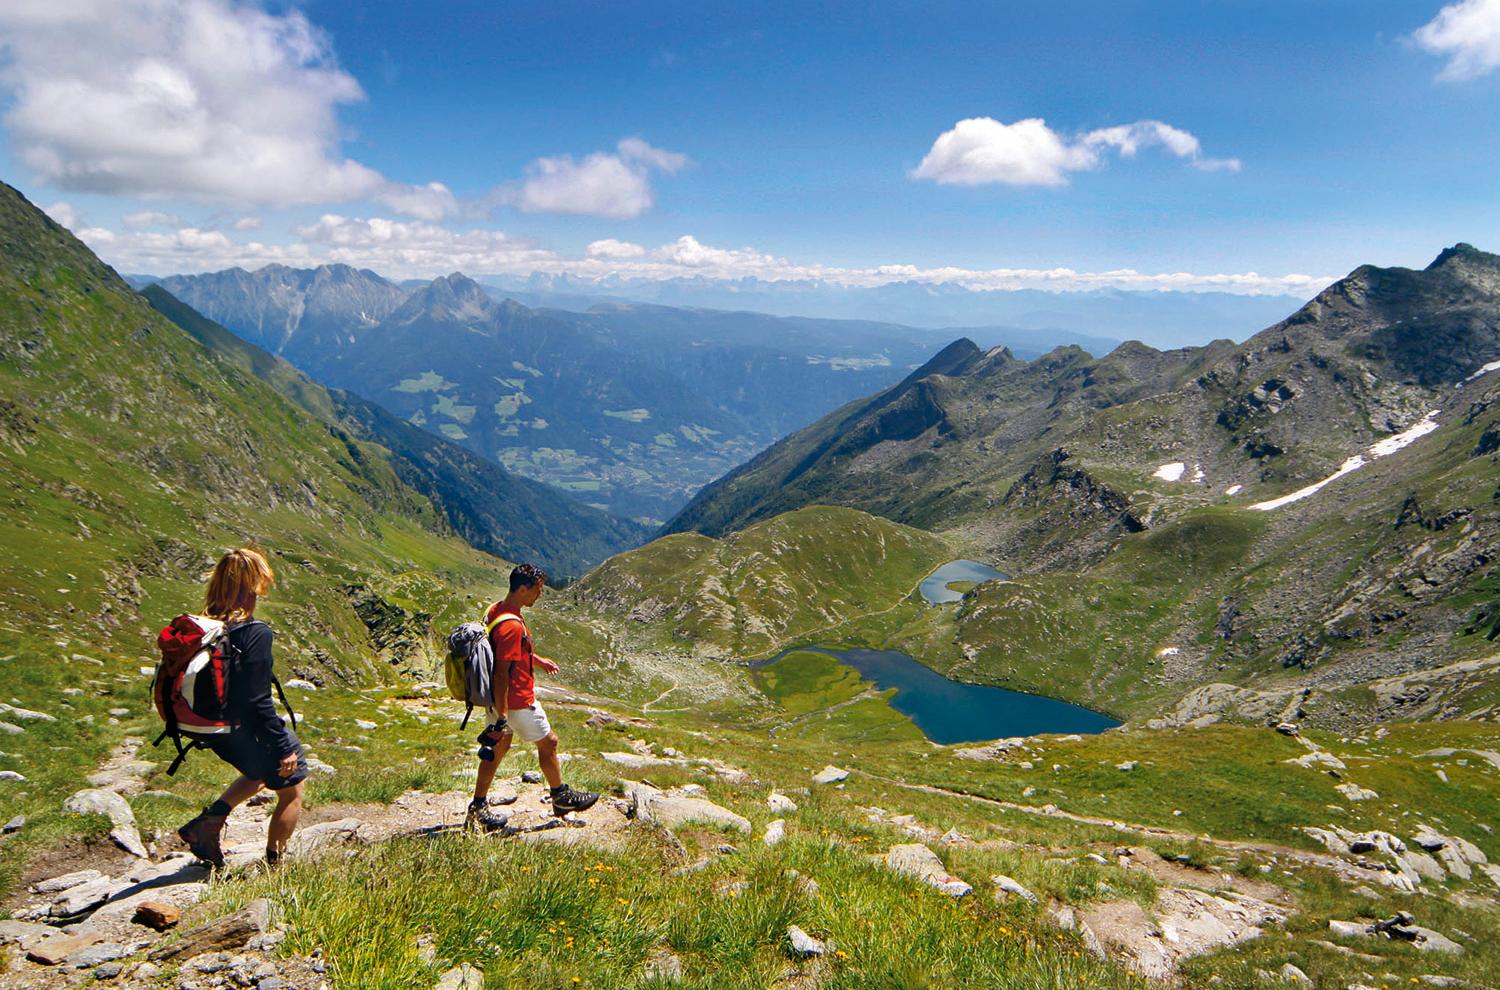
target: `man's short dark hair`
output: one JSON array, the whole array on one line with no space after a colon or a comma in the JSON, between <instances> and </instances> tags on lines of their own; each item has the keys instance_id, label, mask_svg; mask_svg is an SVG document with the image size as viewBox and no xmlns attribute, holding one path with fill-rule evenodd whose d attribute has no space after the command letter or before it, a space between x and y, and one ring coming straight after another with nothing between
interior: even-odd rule
<instances>
[{"instance_id":1,"label":"man's short dark hair","mask_svg":"<svg viewBox=\"0 0 1500 990\"><path fill-rule=\"evenodd\" d=\"M530 587L548 582L548 575L534 564L524 563L515 567L511 572L509 582L512 593L523 587Z\"/></svg>"}]
</instances>

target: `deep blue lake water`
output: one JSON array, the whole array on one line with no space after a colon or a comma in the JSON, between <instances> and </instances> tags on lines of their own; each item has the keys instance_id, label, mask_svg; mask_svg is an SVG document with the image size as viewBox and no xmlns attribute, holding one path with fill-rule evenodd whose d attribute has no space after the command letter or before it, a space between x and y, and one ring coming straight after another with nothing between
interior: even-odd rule
<instances>
[{"instance_id":1,"label":"deep blue lake water","mask_svg":"<svg viewBox=\"0 0 1500 990\"><path fill-rule=\"evenodd\" d=\"M941 604L959 601L962 597L961 593L948 588L946 584L966 581L979 582L994 580L1009 580L1008 575L980 562L969 560L955 560L940 567L921 582L920 593L929 604Z\"/></svg>"},{"instance_id":2,"label":"deep blue lake water","mask_svg":"<svg viewBox=\"0 0 1500 990\"><path fill-rule=\"evenodd\" d=\"M853 668L882 690L895 688L897 693L889 700L892 707L909 717L930 740L943 745L1045 733L1099 733L1120 723L1094 711L1054 699L987 686L954 682L901 652L856 649L843 651L811 648ZM782 661L780 656L752 666L765 666Z\"/></svg>"}]
</instances>

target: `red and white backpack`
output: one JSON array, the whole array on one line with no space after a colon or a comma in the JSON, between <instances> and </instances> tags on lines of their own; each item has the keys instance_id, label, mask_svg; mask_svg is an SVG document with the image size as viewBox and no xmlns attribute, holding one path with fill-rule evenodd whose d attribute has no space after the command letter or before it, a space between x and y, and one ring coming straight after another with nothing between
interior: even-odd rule
<instances>
[{"instance_id":1,"label":"red and white backpack","mask_svg":"<svg viewBox=\"0 0 1500 990\"><path fill-rule=\"evenodd\" d=\"M153 702L166 727L153 746L170 737L178 753L167 771L173 776L192 748L205 748L207 737L228 734L237 727L231 706L239 670L239 652L229 638L229 626L223 621L185 613L175 618L157 637L161 656L152 683ZM296 717L281 690L278 680L273 682L295 726Z\"/></svg>"}]
</instances>

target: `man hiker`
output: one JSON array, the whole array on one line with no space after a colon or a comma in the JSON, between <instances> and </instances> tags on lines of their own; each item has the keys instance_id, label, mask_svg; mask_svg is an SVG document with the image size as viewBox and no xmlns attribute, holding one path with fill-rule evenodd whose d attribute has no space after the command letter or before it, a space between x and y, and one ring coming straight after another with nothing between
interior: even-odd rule
<instances>
[{"instance_id":1,"label":"man hiker","mask_svg":"<svg viewBox=\"0 0 1500 990\"><path fill-rule=\"evenodd\" d=\"M501 829L508 819L488 810L488 792L497 770L515 735L536 745L540 768L549 785L553 813L560 816L592 807L599 798L595 793L574 790L562 781L557 736L535 694L534 668L538 666L547 673L556 673L560 667L552 660L534 653L532 641L520 611L535 604L542 594L548 576L534 565L522 563L511 571L508 596L491 606L485 616L494 657L493 710L503 716L487 728L481 738L480 761L474 794L467 812L465 827L470 831Z\"/></svg>"}]
</instances>

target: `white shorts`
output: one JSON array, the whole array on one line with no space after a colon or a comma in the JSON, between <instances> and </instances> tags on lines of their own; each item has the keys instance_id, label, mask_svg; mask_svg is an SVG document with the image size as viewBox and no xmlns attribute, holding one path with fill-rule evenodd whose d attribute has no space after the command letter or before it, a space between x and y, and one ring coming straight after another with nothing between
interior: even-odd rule
<instances>
[{"instance_id":1,"label":"white shorts","mask_svg":"<svg viewBox=\"0 0 1500 990\"><path fill-rule=\"evenodd\" d=\"M546 737L552 730L547 716L540 703L536 702L526 708L516 709L508 709L505 713L507 724L507 731L517 735L526 742L535 743Z\"/></svg>"}]
</instances>

